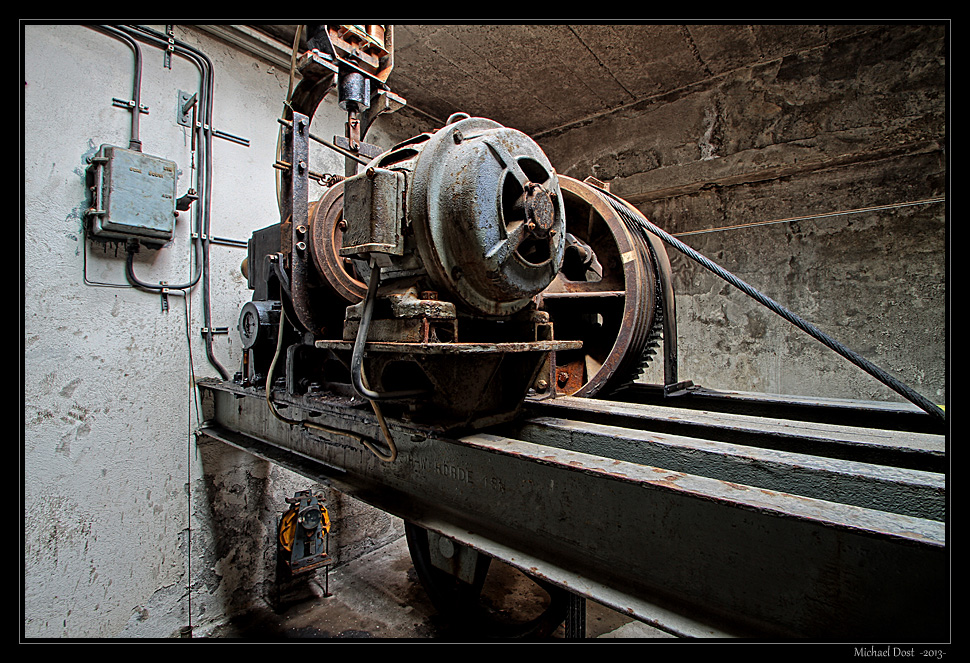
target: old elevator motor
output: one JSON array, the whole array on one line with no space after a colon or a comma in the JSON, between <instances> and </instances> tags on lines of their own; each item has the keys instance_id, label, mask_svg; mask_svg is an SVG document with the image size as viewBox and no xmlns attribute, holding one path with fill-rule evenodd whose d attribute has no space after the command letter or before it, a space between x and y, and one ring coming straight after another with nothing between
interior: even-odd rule
<instances>
[{"instance_id":1,"label":"old elevator motor","mask_svg":"<svg viewBox=\"0 0 970 663\"><path fill-rule=\"evenodd\" d=\"M305 226L290 220L255 232L249 246L249 279L255 295L241 314L239 328L246 353L241 379L261 383L277 360L285 364L284 379L289 393L327 389L376 401L393 401L415 416L431 413L436 421L459 425L490 421L514 413L541 370L552 370L551 351L580 348L581 341L555 341L548 313L536 309L535 297L552 283L561 268L566 244L564 204L557 174L538 145L526 135L491 120L456 114L439 130L413 137L372 160L361 172L334 185L309 211ZM313 265L303 273L295 269L301 260Z\"/></svg>"}]
</instances>

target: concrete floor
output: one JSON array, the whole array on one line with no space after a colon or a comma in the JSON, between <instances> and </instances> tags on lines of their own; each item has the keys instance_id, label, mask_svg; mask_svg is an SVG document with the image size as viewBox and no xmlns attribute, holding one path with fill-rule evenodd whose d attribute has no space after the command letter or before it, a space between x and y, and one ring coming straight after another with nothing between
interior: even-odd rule
<instances>
[{"instance_id":1,"label":"concrete floor","mask_svg":"<svg viewBox=\"0 0 970 663\"><path fill-rule=\"evenodd\" d=\"M278 612L268 608L255 611L215 630L209 637L216 639L243 639L249 641L317 639L351 639L442 640L456 642L479 641L482 637L448 624L436 614L414 570L404 537L394 542L331 571L326 579L330 595L325 597L323 573L280 599ZM521 574L503 564L492 564L484 593L501 609L516 613L537 600L535 585ZM672 636L587 600L587 638L668 638ZM550 637L554 640L563 639L565 635L561 627Z\"/></svg>"}]
</instances>

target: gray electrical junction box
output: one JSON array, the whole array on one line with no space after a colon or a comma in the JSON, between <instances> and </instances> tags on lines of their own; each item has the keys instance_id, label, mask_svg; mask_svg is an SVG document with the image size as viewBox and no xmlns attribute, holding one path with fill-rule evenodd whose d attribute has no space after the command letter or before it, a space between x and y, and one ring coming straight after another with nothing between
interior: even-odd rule
<instances>
[{"instance_id":1,"label":"gray electrical junction box","mask_svg":"<svg viewBox=\"0 0 970 663\"><path fill-rule=\"evenodd\" d=\"M92 205L88 212L92 234L103 239L123 240L134 238L149 244L162 244L172 239L174 233L177 171L175 162L116 146L102 145L96 156L92 158L89 173L91 179Z\"/></svg>"}]
</instances>

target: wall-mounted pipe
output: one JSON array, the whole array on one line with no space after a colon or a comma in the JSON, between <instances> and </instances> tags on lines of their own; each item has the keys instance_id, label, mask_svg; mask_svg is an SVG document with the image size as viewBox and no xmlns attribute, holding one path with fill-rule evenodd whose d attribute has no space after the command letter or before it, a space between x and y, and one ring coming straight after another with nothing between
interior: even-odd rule
<instances>
[{"instance_id":1,"label":"wall-mounted pipe","mask_svg":"<svg viewBox=\"0 0 970 663\"><path fill-rule=\"evenodd\" d=\"M197 213L198 240L200 244L202 257L201 261L204 327L204 336L207 358L223 379L229 379L229 373L215 357L212 344L213 330L211 323L211 308L209 278L209 230L211 214L212 160L212 124L213 112L214 70L211 60L203 53L179 40L172 40L172 46L175 53L187 59L197 66L202 76L201 95L199 102L201 120L193 128L193 132L200 132L198 183L196 189L199 193ZM122 26L122 30L135 37L166 49L170 46L169 37L149 28L141 26Z\"/></svg>"},{"instance_id":2,"label":"wall-mounted pipe","mask_svg":"<svg viewBox=\"0 0 970 663\"><path fill-rule=\"evenodd\" d=\"M91 25L90 27L121 40L133 50L135 58L134 75L131 110L131 126L129 148L136 151L142 151L142 144L140 138L141 90L142 62L142 55L141 50L136 41L126 33L112 26L102 25Z\"/></svg>"}]
</instances>

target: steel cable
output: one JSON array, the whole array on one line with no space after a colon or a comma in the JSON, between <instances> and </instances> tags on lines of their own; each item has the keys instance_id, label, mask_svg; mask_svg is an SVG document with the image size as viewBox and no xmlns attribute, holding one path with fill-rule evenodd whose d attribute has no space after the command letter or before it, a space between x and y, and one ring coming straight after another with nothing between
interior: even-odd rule
<instances>
[{"instance_id":1,"label":"steel cable","mask_svg":"<svg viewBox=\"0 0 970 663\"><path fill-rule=\"evenodd\" d=\"M728 282L814 338L934 417L945 422L946 415L944 410L882 369L829 336L810 323L806 321L699 253L648 221L639 211L607 191L603 190L614 209L644 232L649 232L658 237L710 271Z\"/></svg>"}]
</instances>

